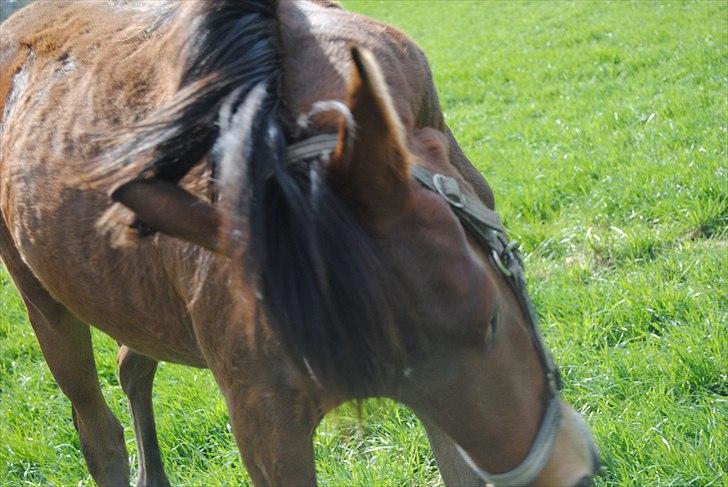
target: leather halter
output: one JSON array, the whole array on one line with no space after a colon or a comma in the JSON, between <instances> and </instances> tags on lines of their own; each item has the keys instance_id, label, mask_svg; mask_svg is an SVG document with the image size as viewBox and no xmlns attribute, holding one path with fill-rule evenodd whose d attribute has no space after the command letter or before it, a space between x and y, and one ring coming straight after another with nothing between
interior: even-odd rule
<instances>
[{"instance_id":1,"label":"leather halter","mask_svg":"<svg viewBox=\"0 0 728 487\"><path fill-rule=\"evenodd\" d=\"M456 180L443 174L433 173L421 166L416 165L411 168L413 176L425 187L443 197L448 203L463 225L485 249L489 250L495 266L506 279L516 295L527 318L533 340L543 366L548 390L548 397L545 411L533 443L525 459L517 466L510 471L498 474L492 474L479 467L460 446L456 445L459 453L476 474L489 485L500 487L516 487L531 484L544 469L550 458L558 432L561 417L560 410L560 401L561 377L552 357L543 344L543 340L537 326L537 317L527 291L522 260L519 256L517 242L508 241L505 230L497 213L486 206L478 199L462 192Z\"/></svg>"},{"instance_id":2,"label":"leather halter","mask_svg":"<svg viewBox=\"0 0 728 487\"><path fill-rule=\"evenodd\" d=\"M545 410L537 434L525 459L510 471L498 474L489 473L477 465L467 452L456 444L456 448L466 463L487 485L497 487L518 487L532 483L544 469L550 458L558 433L561 418L560 401L561 377L551 355L545 347L537 325L537 317L527 291L522 261L516 241L509 241L499 216L475 197L462 192L456 180L448 176L431 172L419 164L411 167L412 176L426 188L440 195L449 205L462 224L490 254L495 266L513 289L527 318L533 341L544 369L548 396ZM291 164L319 157L328 158L338 144L338 136L334 134L324 134L311 137L287 146L286 163Z\"/></svg>"}]
</instances>

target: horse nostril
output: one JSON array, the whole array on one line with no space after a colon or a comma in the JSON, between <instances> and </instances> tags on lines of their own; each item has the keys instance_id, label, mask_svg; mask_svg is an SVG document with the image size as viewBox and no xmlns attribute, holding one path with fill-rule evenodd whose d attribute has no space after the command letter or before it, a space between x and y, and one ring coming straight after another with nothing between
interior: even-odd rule
<instances>
[{"instance_id":1,"label":"horse nostril","mask_svg":"<svg viewBox=\"0 0 728 487\"><path fill-rule=\"evenodd\" d=\"M601 467L600 456L598 450L595 445L592 445L591 451L592 465L592 474L584 476L572 487L589 487L593 485L593 476L597 475Z\"/></svg>"}]
</instances>

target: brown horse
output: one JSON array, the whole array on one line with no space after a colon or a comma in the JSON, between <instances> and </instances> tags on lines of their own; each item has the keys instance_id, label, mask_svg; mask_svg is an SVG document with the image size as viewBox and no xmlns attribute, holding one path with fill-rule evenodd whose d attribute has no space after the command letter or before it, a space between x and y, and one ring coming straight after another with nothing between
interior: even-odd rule
<instances>
[{"instance_id":1,"label":"brown horse","mask_svg":"<svg viewBox=\"0 0 728 487\"><path fill-rule=\"evenodd\" d=\"M256 485L315 484L312 432L326 412L346 400L383 395L408 405L423 419L446 484L587 485L596 469L595 447L581 417L558 396L558 373L541 341L523 284L520 264L495 214L492 191L464 155L445 124L424 55L405 35L325 1L213 0L193 2L39 2L15 14L1 28L0 254L23 298L45 359L69 401L90 473L100 485L129 483L129 466L121 426L104 401L97 381L88 323L122 343L118 358L121 384L129 399L140 453L138 484L167 484L157 443L151 400L152 383L158 360L210 368L226 400L234 434L251 478Z\"/></svg>"}]
</instances>

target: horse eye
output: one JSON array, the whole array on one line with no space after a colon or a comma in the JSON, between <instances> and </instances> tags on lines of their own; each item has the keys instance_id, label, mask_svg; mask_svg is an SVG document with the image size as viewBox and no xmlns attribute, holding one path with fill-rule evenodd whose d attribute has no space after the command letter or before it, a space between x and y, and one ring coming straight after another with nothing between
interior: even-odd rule
<instances>
[{"instance_id":1,"label":"horse eye","mask_svg":"<svg viewBox=\"0 0 728 487\"><path fill-rule=\"evenodd\" d=\"M492 316L489 322L488 330L487 328L486 333L486 340L485 338L486 345L490 345L493 342L497 328L497 326L499 319L500 314L497 310Z\"/></svg>"}]
</instances>

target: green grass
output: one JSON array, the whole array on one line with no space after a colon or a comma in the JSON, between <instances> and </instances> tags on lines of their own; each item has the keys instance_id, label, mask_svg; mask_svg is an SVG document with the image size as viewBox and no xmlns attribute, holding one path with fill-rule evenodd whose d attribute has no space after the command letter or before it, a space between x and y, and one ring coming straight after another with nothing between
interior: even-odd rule
<instances>
[{"instance_id":1,"label":"green grass","mask_svg":"<svg viewBox=\"0 0 728 487\"><path fill-rule=\"evenodd\" d=\"M603 3L387 2L346 2L346 6L397 26L415 38L429 56L445 115L461 145L494 188L499 208L512 235L524 243L532 294L541 317L544 334L565 375L565 397L587 417L602 450L605 469L597 485L728 486L728 166L728 2ZM0 485L90 484L70 417L70 405L50 377L9 277L0 270ZM316 436L317 470L324 485L431 485L440 482L423 430L409 410L386 401L366 403L361 422L354 407L344 406L325 419ZM155 392L160 440L168 472L174 483L199 485L245 483L247 478L228 429L225 407L208 372L164 364L160 367ZM114 342L100 334L94 335L102 384L110 405L125 425L130 425L125 400L115 378ZM126 439L133 462L137 458L131 428Z\"/></svg>"}]
</instances>

